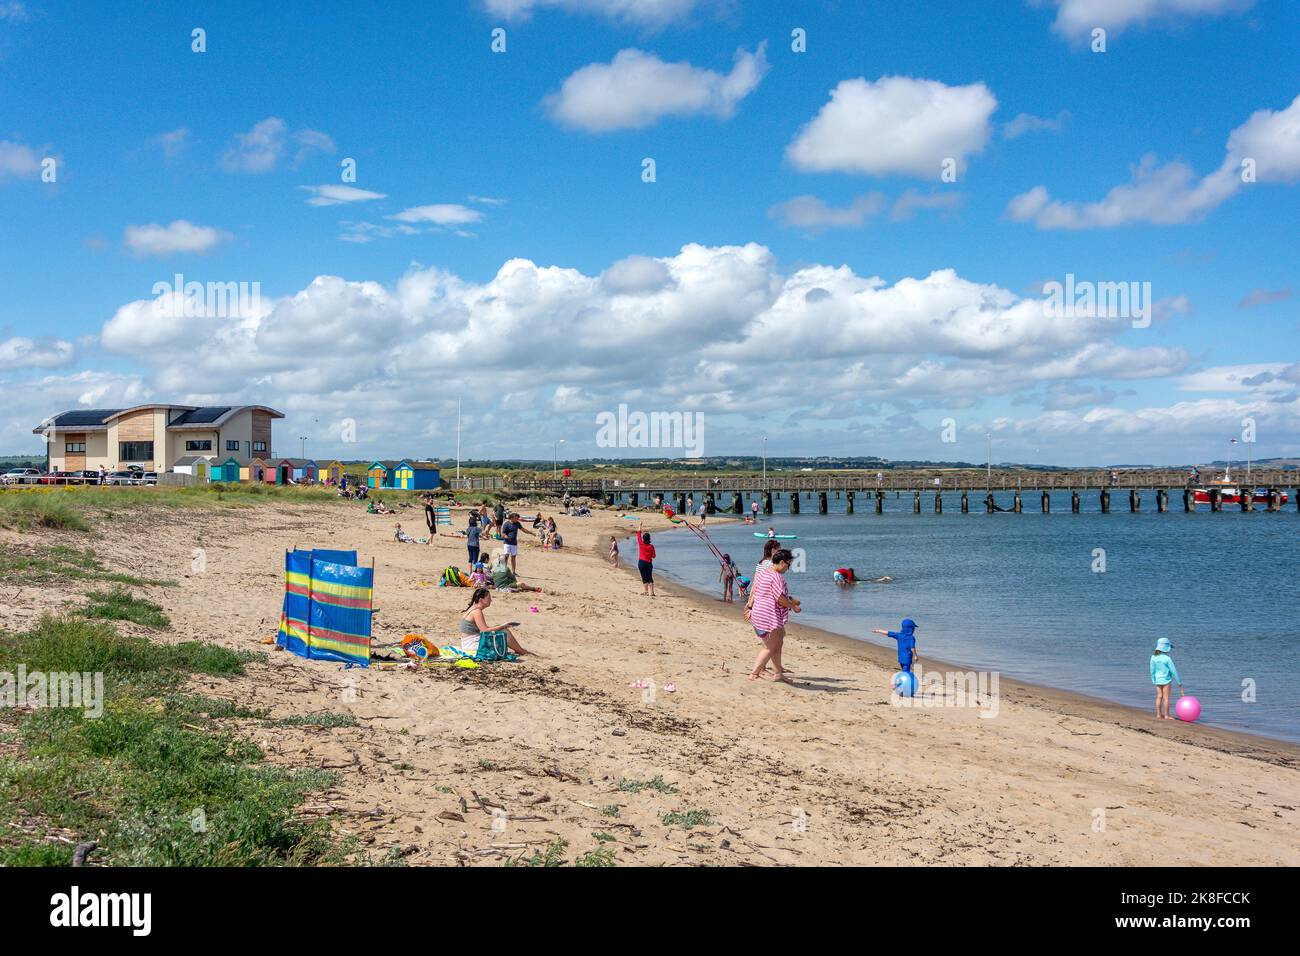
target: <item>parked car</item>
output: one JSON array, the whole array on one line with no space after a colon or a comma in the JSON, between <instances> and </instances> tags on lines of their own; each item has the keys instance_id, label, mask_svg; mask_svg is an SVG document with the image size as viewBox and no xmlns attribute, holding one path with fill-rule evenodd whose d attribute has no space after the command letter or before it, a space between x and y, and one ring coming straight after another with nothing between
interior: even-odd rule
<instances>
[{"instance_id":1,"label":"parked car","mask_svg":"<svg viewBox=\"0 0 1300 956\"><path fill-rule=\"evenodd\" d=\"M85 484L98 484L100 476L98 470L84 470L73 474L79 476L80 483Z\"/></svg>"},{"instance_id":2,"label":"parked car","mask_svg":"<svg viewBox=\"0 0 1300 956\"><path fill-rule=\"evenodd\" d=\"M110 472L107 478L106 483L110 485L134 485L140 483L136 473L128 470Z\"/></svg>"},{"instance_id":3,"label":"parked car","mask_svg":"<svg viewBox=\"0 0 1300 956\"><path fill-rule=\"evenodd\" d=\"M145 485L158 485L158 472L144 472L141 478L141 483Z\"/></svg>"},{"instance_id":4,"label":"parked car","mask_svg":"<svg viewBox=\"0 0 1300 956\"><path fill-rule=\"evenodd\" d=\"M65 471L54 471L40 477L37 483L45 485L64 485L72 483L76 473Z\"/></svg>"},{"instance_id":5,"label":"parked car","mask_svg":"<svg viewBox=\"0 0 1300 956\"><path fill-rule=\"evenodd\" d=\"M0 484L34 484L38 482L42 474L38 468L14 468L0 475Z\"/></svg>"}]
</instances>

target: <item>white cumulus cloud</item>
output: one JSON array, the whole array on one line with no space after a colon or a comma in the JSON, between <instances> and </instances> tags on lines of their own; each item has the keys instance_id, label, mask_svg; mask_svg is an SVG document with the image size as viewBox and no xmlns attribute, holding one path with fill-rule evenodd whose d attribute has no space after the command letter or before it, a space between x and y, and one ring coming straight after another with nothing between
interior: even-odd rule
<instances>
[{"instance_id":1,"label":"white cumulus cloud","mask_svg":"<svg viewBox=\"0 0 1300 956\"><path fill-rule=\"evenodd\" d=\"M551 116L562 124L595 133L644 128L670 116L682 117L708 115L723 119L732 116L739 102L756 89L768 69L765 41L752 52L737 50L731 72L724 74L683 62L667 63L653 54L635 49L621 50L610 63L593 63L579 69L565 79L559 90L548 96L544 102Z\"/></svg>"},{"instance_id":2,"label":"white cumulus cloud","mask_svg":"<svg viewBox=\"0 0 1300 956\"><path fill-rule=\"evenodd\" d=\"M841 80L817 115L800 130L785 152L793 167L805 172L842 172L880 176L899 174L938 181L946 159L955 160L959 171L965 168L969 155L981 152L991 135L990 117L998 106L994 95L983 82L951 87L938 81L887 75L874 82L861 78Z\"/></svg>"},{"instance_id":3,"label":"white cumulus cloud","mask_svg":"<svg viewBox=\"0 0 1300 956\"><path fill-rule=\"evenodd\" d=\"M128 225L124 231L124 244L137 257L165 257L179 253L206 254L221 242L232 238L230 234L212 227L196 225L186 220L175 220L165 226L157 223L142 225Z\"/></svg>"}]
</instances>

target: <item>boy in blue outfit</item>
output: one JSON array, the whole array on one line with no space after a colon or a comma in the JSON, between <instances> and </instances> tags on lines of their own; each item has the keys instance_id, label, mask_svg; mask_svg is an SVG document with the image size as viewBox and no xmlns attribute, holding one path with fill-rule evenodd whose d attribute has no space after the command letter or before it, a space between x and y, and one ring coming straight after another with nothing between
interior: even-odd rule
<instances>
[{"instance_id":1,"label":"boy in blue outfit","mask_svg":"<svg viewBox=\"0 0 1300 956\"><path fill-rule=\"evenodd\" d=\"M916 624L911 618L902 620L899 633L880 629L873 629L873 633L894 638L897 642L897 656L900 670L911 674L914 661L920 657L916 649L916 641L915 634Z\"/></svg>"}]
</instances>

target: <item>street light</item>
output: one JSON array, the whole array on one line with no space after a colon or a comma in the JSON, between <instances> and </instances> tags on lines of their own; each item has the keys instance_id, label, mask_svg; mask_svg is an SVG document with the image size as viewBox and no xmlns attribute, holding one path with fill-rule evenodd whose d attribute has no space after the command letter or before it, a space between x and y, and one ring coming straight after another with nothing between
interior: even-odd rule
<instances>
[{"instance_id":1,"label":"street light","mask_svg":"<svg viewBox=\"0 0 1300 956\"><path fill-rule=\"evenodd\" d=\"M305 441L307 440L307 436L299 436L300 440L302 444L301 454L301 458L305 459Z\"/></svg>"},{"instance_id":2,"label":"street light","mask_svg":"<svg viewBox=\"0 0 1300 956\"><path fill-rule=\"evenodd\" d=\"M563 439L553 442L553 479L558 478L558 444L564 443Z\"/></svg>"},{"instance_id":3,"label":"street light","mask_svg":"<svg viewBox=\"0 0 1300 956\"><path fill-rule=\"evenodd\" d=\"M987 490L991 491L991 433L986 433L986 437L988 442L988 456L986 470L986 480Z\"/></svg>"},{"instance_id":4,"label":"street light","mask_svg":"<svg viewBox=\"0 0 1300 956\"><path fill-rule=\"evenodd\" d=\"M767 436L765 435L762 440L763 442L762 450L763 466L763 486L766 491L766 456Z\"/></svg>"}]
</instances>

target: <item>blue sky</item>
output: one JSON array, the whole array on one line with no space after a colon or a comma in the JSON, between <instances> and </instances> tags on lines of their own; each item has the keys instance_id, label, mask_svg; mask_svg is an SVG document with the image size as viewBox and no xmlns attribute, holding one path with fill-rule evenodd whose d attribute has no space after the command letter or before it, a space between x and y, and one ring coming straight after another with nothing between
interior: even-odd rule
<instances>
[{"instance_id":1,"label":"blue sky","mask_svg":"<svg viewBox=\"0 0 1300 956\"><path fill-rule=\"evenodd\" d=\"M86 4L0 0L0 385L11 398L0 412L0 453L40 449L32 427L62 408L158 402L264 402L288 413L278 435L311 435L309 452L322 456L453 455L456 397L466 398L466 456L544 457L559 437L569 455L660 453L596 447L596 413L618 406L705 414L705 453L773 453L981 459L989 430L999 459L1075 463L1204 461L1222 456L1245 416L1257 421L1256 457L1300 454L1296 222L1300 222L1300 13L1278 0L1149 0L1150 17L1119 15L1098 0L1022 2L904 4L563 0L358 4ZM1053 318L1041 312L1042 284L1071 274L1091 282L1149 281L1155 316L1148 328L1114 317ZM260 282L261 302L250 314L157 318L153 288L180 272L188 282ZM312 206L328 185L352 201ZM1106 29L1106 51L1090 50L1092 24ZM1240 182L1241 158L1257 164L1256 182ZM341 183L340 162L355 159L356 182ZM939 177L950 153L958 163L955 183ZM40 162L53 157L56 182L42 181ZM194 28L206 30L206 52L191 50ZM505 29L505 53L491 50L493 29ZM806 31L806 53L791 50L794 29ZM644 158L655 160L655 182L642 182Z\"/></svg>"}]
</instances>

